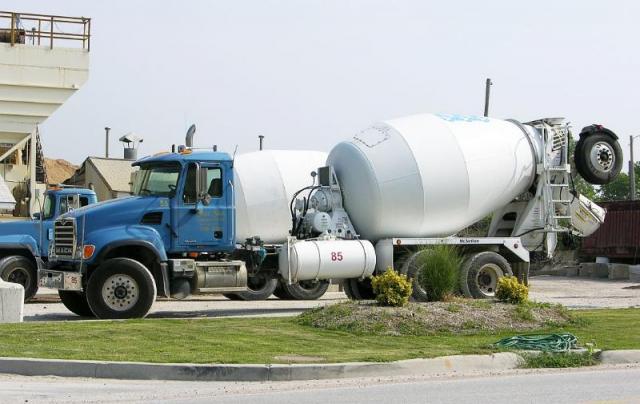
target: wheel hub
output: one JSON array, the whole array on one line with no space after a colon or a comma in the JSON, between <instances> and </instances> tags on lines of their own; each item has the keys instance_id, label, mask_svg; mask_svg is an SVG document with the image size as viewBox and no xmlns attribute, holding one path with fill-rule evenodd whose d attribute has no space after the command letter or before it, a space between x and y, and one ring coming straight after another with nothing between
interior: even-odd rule
<instances>
[{"instance_id":1,"label":"wheel hub","mask_svg":"<svg viewBox=\"0 0 640 404\"><path fill-rule=\"evenodd\" d=\"M607 143L601 142L597 142L593 147L590 154L590 159L592 164L597 168L603 171L610 171L614 165L615 159L613 151Z\"/></svg>"},{"instance_id":2,"label":"wheel hub","mask_svg":"<svg viewBox=\"0 0 640 404\"><path fill-rule=\"evenodd\" d=\"M25 268L17 267L6 277L8 282L20 284L26 288L29 282L30 277L27 270Z\"/></svg>"},{"instance_id":3,"label":"wheel hub","mask_svg":"<svg viewBox=\"0 0 640 404\"><path fill-rule=\"evenodd\" d=\"M139 298L138 294L139 290L137 282L133 278L128 275L122 274L118 274L110 277L106 280L102 289L102 296L105 303L110 309L118 311L126 311L133 307L137 302Z\"/></svg>"},{"instance_id":4,"label":"wheel hub","mask_svg":"<svg viewBox=\"0 0 640 404\"><path fill-rule=\"evenodd\" d=\"M487 264L480 269L476 278L477 284L479 288L482 293L488 296L494 296L497 285L497 280L501 276L502 272L499 266L492 264Z\"/></svg>"}]
</instances>

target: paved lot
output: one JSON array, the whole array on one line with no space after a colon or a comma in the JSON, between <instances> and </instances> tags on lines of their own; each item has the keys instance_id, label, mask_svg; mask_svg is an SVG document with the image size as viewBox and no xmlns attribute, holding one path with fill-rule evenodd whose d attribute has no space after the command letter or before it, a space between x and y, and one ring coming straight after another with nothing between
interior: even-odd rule
<instances>
[{"instance_id":1,"label":"paved lot","mask_svg":"<svg viewBox=\"0 0 640 404\"><path fill-rule=\"evenodd\" d=\"M253 302L231 301L219 295L197 297L184 301L162 300L155 302L149 317L154 318L192 318L246 316L288 316L297 314L307 309L346 300L346 296L340 292L328 292L322 299L315 301L284 301L276 298ZM603 308L640 307L640 286L629 282L545 276L531 278L531 288L530 297L534 300L543 302L560 303L571 308ZM39 302L25 305L25 321L77 320L81 318L69 312L57 299L57 295L52 295L52 290L39 294Z\"/></svg>"},{"instance_id":2,"label":"paved lot","mask_svg":"<svg viewBox=\"0 0 640 404\"><path fill-rule=\"evenodd\" d=\"M496 404L530 403L535 402L560 403L640 403L640 366L624 366L550 370L520 370L487 374L472 374L452 376L416 376L362 378L335 380L251 383L212 382L136 381L120 380L14 376L0 374L0 403L28 402L33 403L84 403L88 402L113 403L136 402L171 403L310 403L456 403L489 402Z\"/></svg>"}]
</instances>

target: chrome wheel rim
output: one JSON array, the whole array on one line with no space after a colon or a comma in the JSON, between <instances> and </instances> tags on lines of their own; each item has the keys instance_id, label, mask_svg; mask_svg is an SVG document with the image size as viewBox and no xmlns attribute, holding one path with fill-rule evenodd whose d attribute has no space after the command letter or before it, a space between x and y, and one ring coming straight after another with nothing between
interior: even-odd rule
<instances>
[{"instance_id":1,"label":"chrome wheel rim","mask_svg":"<svg viewBox=\"0 0 640 404\"><path fill-rule=\"evenodd\" d=\"M606 172L610 171L613 167L615 162L615 156L613 151L608 143L604 142L597 142L592 148L590 154L590 160L592 165L601 171Z\"/></svg>"},{"instance_id":2,"label":"chrome wheel rim","mask_svg":"<svg viewBox=\"0 0 640 404\"><path fill-rule=\"evenodd\" d=\"M487 264L480 268L476 277L476 282L481 292L486 296L494 296L497 286L497 282L499 278L502 274L502 270L498 265L490 263L492 264Z\"/></svg>"},{"instance_id":3,"label":"chrome wheel rim","mask_svg":"<svg viewBox=\"0 0 640 404\"><path fill-rule=\"evenodd\" d=\"M137 283L131 276L123 274L117 274L109 277L105 282L102 289L102 297L104 302L111 310L120 311L125 311L133 308L139 299L139 288Z\"/></svg>"}]
</instances>

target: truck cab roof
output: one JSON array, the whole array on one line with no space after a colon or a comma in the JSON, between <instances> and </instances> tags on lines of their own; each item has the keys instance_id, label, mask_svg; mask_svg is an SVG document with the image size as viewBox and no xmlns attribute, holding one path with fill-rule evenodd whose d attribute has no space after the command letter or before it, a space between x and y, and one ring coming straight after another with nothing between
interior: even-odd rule
<instances>
[{"instance_id":1,"label":"truck cab roof","mask_svg":"<svg viewBox=\"0 0 640 404\"><path fill-rule=\"evenodd\" d=\"M45 192L50 193L55 193L61 195L80 194L95 195L95 191L85 188L66 187L64 188L57 188L49 189Z\"/></svg>"},{"instance_id":2,"label":"truck cab roof","mask_svg":"<svg viewBox=\"0 0 640 404\"><path fill-rule=\"evenodd\" d=\"M160 163L177 162L181 163L194 161L198 162L207 161L216 161L214 162L229 161L233 160L227 152L217 152L206 150L189 150L189 152L177 153L173 153L167 152L145 157L138 160L132 166L138 166L151 163Z\"/></svg>"}]
</instances>

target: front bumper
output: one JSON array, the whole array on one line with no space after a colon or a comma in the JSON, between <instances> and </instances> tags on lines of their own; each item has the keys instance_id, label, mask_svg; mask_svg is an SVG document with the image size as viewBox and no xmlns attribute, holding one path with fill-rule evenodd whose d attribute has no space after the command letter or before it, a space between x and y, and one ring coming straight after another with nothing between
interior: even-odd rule
<instances>
[{"instance_id":1,"label":"front bumper","mask_svg":"<svg viewBox=\"0 0 640 404\"><path fill-rule=\"evenodd\" d=\"M75 291L82 291L82 274L78 272L59 271L46 269L41 269L38 271L39 277L39 286L53 289Z\"/></svg>"}]
</instances>

